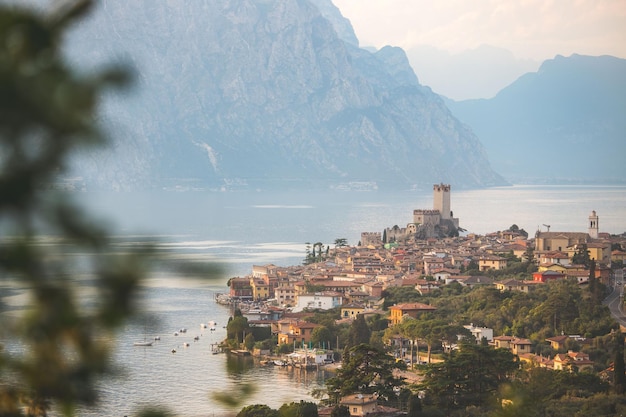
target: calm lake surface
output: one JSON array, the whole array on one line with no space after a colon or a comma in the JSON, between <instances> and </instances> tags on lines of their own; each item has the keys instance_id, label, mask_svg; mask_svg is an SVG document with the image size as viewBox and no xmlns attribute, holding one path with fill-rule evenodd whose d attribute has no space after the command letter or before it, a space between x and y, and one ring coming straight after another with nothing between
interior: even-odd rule
<instances>
[{"instance_id":1,"label":"calm lake surface","mask_svg":"<svg viewBox=\"0 0 626 417\"><path fill-rule=\"evenodd\" d=\"M215 293L227 291L225 284L229 277L251 273L251 265L271 263L282 266L300 264L305 254L305 242L322 242L330 245L338 238L347 238L349 245L356 245L363 231L379 232L396 224L402 227L411 222L413 209L432 209L432 190L409 192L247 192L194 192L138 194L123 193L79 195L86 207L108 221L113 234L133 238L158 237L161 246L169 251L170 257L191 262L222 262L225 266L224 274L214 277L184 277L158 273L149 279L144 302L145 308L154 318L150 325L128 324L114 340L117 364L125 371L121 377L102 383L102 405L96 410L81 410L80 416L118 416L131 415L144 405L164 405L179 416L219 416L237 414L214 401L210 394L224 392L241 397L238 389L244 384L253 384L257 391L243 399L240 407L261 402L275 408L292 401L311 400L310 391L324 384L327 374L257 366L253 361L211 354L211 344L224 340L229 309L214 302ZM563 231L586 232L588 217L593 209L598 213L600 232L621 233L626 231L626 186L514 186L468 191L451 191L451 207L461 226L469 233L481 234L507 229L514 223L532 235L538 230ZM157 336L162 338L151 347L134 347L133 342ZM210 321L218 322L214 332L199 326ZM180 328L188 328L186 333L174 336Z\"/></svg>"}]
</instances>

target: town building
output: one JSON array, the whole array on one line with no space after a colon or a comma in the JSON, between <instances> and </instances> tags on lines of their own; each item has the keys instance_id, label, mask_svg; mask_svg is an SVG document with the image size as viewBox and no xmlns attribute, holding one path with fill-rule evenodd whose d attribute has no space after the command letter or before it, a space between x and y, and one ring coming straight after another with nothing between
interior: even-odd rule
<instances>
[{"instance_id":1,"label":"town building","mask_svg":"<svg viewBox=\"0 0 626 417\"><path fill-rule=\"evenodd\" d=\"M432 312L436 311L436 307L421 303L406 303L389 307L390 315L389 319L392 326L397 324L401 322L405 316L414 318L418 318L422 313Z\"/></svg>"}]
</instances>

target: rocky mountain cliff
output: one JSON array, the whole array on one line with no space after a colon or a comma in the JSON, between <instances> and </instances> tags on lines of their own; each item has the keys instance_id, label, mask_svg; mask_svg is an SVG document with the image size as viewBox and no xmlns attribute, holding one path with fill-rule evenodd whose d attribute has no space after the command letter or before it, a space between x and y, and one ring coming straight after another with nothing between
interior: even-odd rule
<instances>
[{"instance_id":1,"label":"rocky mountain cliff","mask_svg":"<svg viewBox=\"0 0 626 417\"><path fill-rule=\"evenodd\" d=\"M136 72L136 87L127 94L108 97L104 114L114 140L112 148L76 162L75 171L90 186L118 189L155 188L260 188L293 186L350 187L358 183L387 188L430 187L433 183L446 182L460 188L502 185L505 181L491 169L485 151L478 138L452 115L439 96L419 83L402 49L387 47L375 53L360 49L351 27L329 0L206 0L190 2L167 2L107 0L73 33L68 54L84 69L105 63L118 62L130 64Z\"/></svg>"},{"instance_id":2,"label":"rocky mountain cliff","mask_svg":"<svg viewBox=\"0 0 626 417\"><path fill-rule=\"evenodd\" d=\"M623 160L626 148L626 60L608 56L597 57L573 55L569 57L558 56L543 63L538 71L526 74L488 100L471 100L448 103L454 114L471 127L481 139L485 146L495 169L509 180L518 183L624 183L626 179L626 165Z\"/></svg>"}]
</instances>

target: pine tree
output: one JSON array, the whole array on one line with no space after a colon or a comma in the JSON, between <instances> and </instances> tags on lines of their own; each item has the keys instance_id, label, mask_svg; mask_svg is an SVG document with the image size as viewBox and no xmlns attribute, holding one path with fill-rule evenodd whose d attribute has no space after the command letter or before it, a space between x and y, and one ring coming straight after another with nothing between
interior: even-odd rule
<instances>
[{"instance_id":1,"label":"pine tree","mask_svg":"<svg viewBox=\"0 0 626 417\"><path fill-rule=\"evenodd\" d=\"M367 324L363 315L359 314L353 322L352 322L349 333L349 338L348 347L356 346L363 343L370 343L371 332Z\"/></svg>"}]
</instances>

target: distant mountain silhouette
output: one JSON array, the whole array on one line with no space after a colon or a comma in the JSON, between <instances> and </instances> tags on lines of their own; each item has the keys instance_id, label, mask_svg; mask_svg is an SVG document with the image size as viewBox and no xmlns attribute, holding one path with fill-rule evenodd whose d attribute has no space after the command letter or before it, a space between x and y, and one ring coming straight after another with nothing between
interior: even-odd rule
<instances>
[{"instance_id":1,"label":"distant mountain silhouette","mask_svg":"<svg viewBox=\"0 0 626 417\"><path fill-rule=\"evenodd\" d=\"M623 160L626 153L626 60L608 56L597 57L573 55L569 57L558 56L543 63L537 72L524 75L490 99L446 102L454 114L473 129L486 147L491 162L495 169L509 180L515 182L626 182L626 165Z\"/></svg>"},{"instance_id":2,"label":"distant mountain silhouette","mask_svg":"<svg viewBox=\"0 0 626 417\"><path fill-rule=\"evenodd\" d=\"M73 173L89 187L124 189L176 187L183 188L351 187L356 183L398 188L427 187L443 181L459 188L503 185L506 181L491 168L484 149L476 135L453 116L440 97L419 83L402 49L387 47L374 53L361 49L350 25L329 0L201 0L189 2L154 2L150 0L109 0L101 4L91 18L79 25L70 40L69 54L83 69L109 62L129 62L136 69L137 86L131 93L107 98L103 120L111 127L112 149L75 161Z\"/></svg>"},{"instance_id":3,"label":"distant mountain silhouette","mask_svg":"<svg viewBox=\"0 0 626 417\"><path fill-rule=\"evenodd\" d=\"M486 98L491 98L522 75L528 72L537 70L541 63L527 59L518 59L508 50L487 45L482 45L476 48L453 54L430 46L416 46L406 50L408 58L421 83L431 88L436 93L457 101L469 99Z\"/></svg>"}]
</instances>

